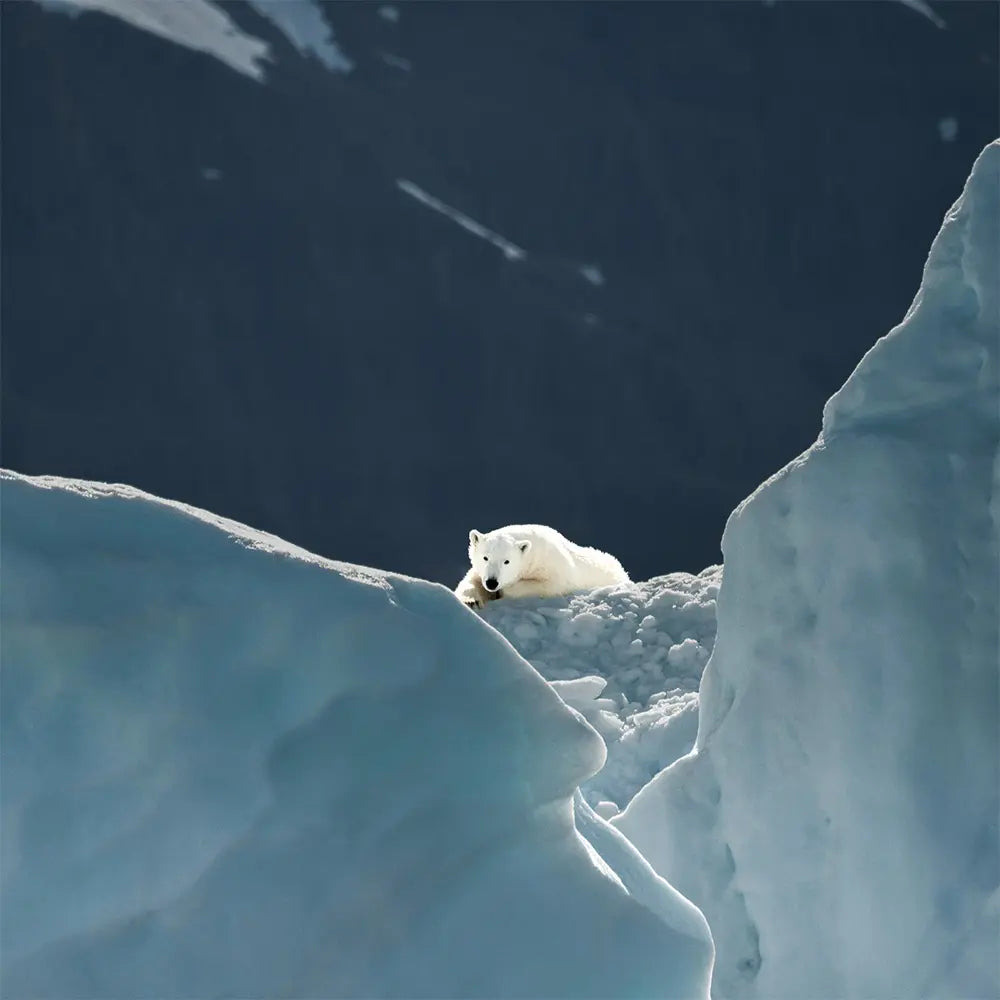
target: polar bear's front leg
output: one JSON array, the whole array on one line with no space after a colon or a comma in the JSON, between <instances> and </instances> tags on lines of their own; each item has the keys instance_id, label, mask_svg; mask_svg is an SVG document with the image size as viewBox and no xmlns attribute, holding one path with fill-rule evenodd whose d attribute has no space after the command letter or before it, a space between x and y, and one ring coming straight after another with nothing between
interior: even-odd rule
<instances>
[{"instance_id":1,"label":"polar bear's front leg","mask_svg":"<svg viewBox=\"0 0 1000 1000\"><path fill-rule=\"evenodd\" d=\"M457 597L467 606L474 608L483 608L485 604L499 596L499 594L492 594L485 589L478 573L474 570L470 569L454 591Z\"/></svg>"}]
</instances>

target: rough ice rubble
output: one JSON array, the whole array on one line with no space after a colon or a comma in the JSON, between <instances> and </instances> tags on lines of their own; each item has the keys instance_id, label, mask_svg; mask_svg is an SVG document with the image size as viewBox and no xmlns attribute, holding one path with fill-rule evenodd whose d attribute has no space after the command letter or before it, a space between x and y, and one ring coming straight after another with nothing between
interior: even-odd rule
<instances>
[{"instance_id":1,"label":"rough ice rubble","mask_svg":"<svg viewBox=\"0 0 1000 1000\"><path fill-rule=\"evenodd\" d=\"M701 914L656 877L627 841L580 803L578 813L596 848L576 832L571 796L604 759L603 743L499 637L439 586L321 560L272 537L135 490L4 474L2 489L0 783L3 996L59 997L350 996L707 996L712 946Z\"/></svg>"},{"instance_id":2,"label":"rough ice rubble","mask_svg":"<svg viewBox=\"0 0 1000 1000\"><path fill-rule=\"evenodd\" d=\"M491 601L482 611L483 618L500 631L573 708L581 712L605 739L609 754L604 768L581 787L591 805L609 802L620 808L658 772L688 751L695 741L698 713L697 687L715 640L716 601L723 568L714 565L696 575L674 573L645 582L606 588L559 598Z\"/></svg>"},{"instance_id":3,"label":"rough ice rubble","mask_svg":"<svg viewBox=\"0 0 1000 1000\"><path fill-rule=\"evenodd\" d=\"M1000 883L998 699L998 524L1000 520L1000 396L998 390L1000 235L1000 142L986 148L930 251L920 290L903 323L876 344L825 409L822 434L814 446L766 483L733 514L726 528L717 644L703 677L697 749L650 782L615 821L659 871L704 910L718 946L712 994L725 997L995 997L1000 995Z\"/></svg>"}]
</instances>

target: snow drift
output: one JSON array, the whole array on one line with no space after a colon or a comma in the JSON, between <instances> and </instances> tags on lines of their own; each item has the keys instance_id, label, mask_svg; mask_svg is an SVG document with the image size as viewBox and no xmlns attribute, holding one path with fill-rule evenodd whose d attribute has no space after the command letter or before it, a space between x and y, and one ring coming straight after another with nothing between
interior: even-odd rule
<instances>
[{"instance_id":1,"label":"snow drift","mask_svg":"<svg viewBox=\"0 0 1000 1000\"><path fill-rule=\"evenodd\" d=\"M718 948L713 994L731 997L985 997L1000 994L998 772L998 523L1000 516L1000 399L998 395L1000 142L985 149L931 249L920 290L903 323L876 344L825 409L822 433L815 445L760 488L730 518L724 535L725 574L719 598L717 643L703 678L696 748L641 790L617 822L659 871L705 911Z\"/></svg>"},{"instance_id":2,"label":"snow drift","mask_svg":"<svg viewBox=\"0 0 1000 1000\"><path fill-rule=\"evenodd\" d=\"M388 996L707 996L712 945L701 914L660 879L621 835L579 802L580 821L597 850L575 829L572 796L605 759L602 741L501 638L440 586L329 562L231 522L129 489L5 474L2 483L2 907L3 995L27 997Z\"/></svg>"}]
</instances>

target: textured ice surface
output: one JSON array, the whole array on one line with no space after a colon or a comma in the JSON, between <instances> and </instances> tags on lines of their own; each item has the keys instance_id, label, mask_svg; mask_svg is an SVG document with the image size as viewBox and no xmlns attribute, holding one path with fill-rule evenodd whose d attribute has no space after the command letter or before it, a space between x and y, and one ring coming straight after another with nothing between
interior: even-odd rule
<instances>
[{"instance_id":1,"label":"textured ice surface","mask_svg":"<svg viewBox=\"0 0 1000 1000\"><path fill-rule=\"evenodd\" d=\"M932 246L919 291L903 323L876 344L825 408L822 437L733 513L724 536L725 576L719 598L717 643L703 677L697 748L652 781L615 821L659 871L705 911L717 944L714 995L733 997L996 997L1000 992L998 661L998 522L1000 518L1000 396L998 392L1000 237L1000 142L979 157L966 189Z\"/></svg>"},{"instance_id":2,"label":"textured ice surface","mask_svg":"<svg viewBox=\"0 0 1000 1000\"><path fill-rule=\"evenodd\" d=\"M567 703L582 713L606 740L609 756L603 769L582 786L587 800L595 807L604 800L623 808L639 788L693 746L697 728L699 681L715 640L716 601L723 569L714 565L697 575L674 573L645 582L606 588L553 599L503 599L487 604L482 613L555 688Z\"/></svg>"},{"instance_id":3,"label":"textured ice surface","mask_svg":"<svg viewBox=\"0 0 1000 1000\"><path fill-rule=\"evenodd\" d=\"M3 995L7 997L662 996L707 996L712 944L700 913L660 880L618 833L584 810L597 849L578 834L573 817L573 789L602 765L605 745L503 640L440 586L322 560L268 535L127 489L5 475L2 484L2 697L0 701Z\"/></svg>"}]
</instances>

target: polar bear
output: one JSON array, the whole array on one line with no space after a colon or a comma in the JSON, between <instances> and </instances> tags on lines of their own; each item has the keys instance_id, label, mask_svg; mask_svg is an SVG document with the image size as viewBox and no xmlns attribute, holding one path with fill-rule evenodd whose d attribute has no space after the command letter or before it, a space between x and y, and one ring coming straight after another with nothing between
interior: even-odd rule
<instances>
[{"instance_id":1,"label":"polar bear","mask_svg":"<svg viewBox=\"0 0 1000 1000\"><path fill-rule=\"evenodd\" d=\"M631 581L619 561L605 552L573 543L551 527L540 525L511 525L485 533L473 530L469 534L469 555L471 567L454 591L461 601L472 607L481 607L490 600L531 596L551 597Z\"/></svg>"}]
</instances>

